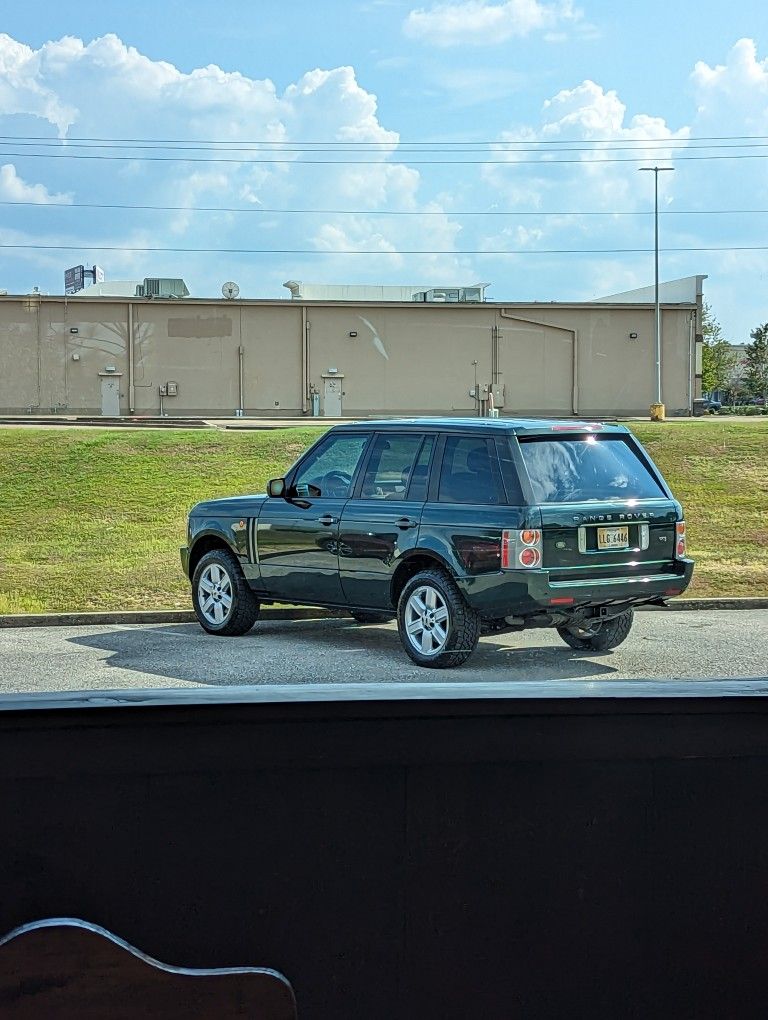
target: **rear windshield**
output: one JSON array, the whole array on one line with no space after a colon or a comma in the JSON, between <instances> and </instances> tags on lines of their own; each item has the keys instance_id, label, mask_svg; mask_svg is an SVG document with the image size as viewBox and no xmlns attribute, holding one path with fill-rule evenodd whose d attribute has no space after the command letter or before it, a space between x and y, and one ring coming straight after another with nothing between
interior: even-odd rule
<instances>
[{"instance_id":1,"label":"rear windshield","mask_svg":"<svg viewBox=\"0 0 768 1020\"><path fill-rule=\"evenodd\" d=\"M621 438L591 436L521 439L520 448L531 483L536 503L552 503L657 498L665 493L629 444Z\"/></svg>"}]
</instances>

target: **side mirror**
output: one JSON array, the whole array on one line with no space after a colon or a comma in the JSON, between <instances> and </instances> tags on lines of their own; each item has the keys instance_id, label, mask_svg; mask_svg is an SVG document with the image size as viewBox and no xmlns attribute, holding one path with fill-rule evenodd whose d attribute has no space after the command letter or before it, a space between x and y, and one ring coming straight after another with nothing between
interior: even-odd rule
<instances>
[{"instance_id":1,"label":"side mirror","mask_svg":"<svg viewBox=\"0 0 768 1020\"><path fill-rule=\"evenodd\" d=\"M269 481L267 485L267 492L270 497L285 497L286 493L286 483L284 478L277 478Z\"/></svg>"}]
</instances>

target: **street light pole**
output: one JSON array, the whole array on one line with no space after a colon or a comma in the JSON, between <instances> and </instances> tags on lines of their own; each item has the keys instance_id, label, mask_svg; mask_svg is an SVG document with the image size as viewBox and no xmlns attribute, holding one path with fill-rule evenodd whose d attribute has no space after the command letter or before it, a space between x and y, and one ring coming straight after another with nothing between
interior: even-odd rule
<instances>
[{"instance_id":1,"label":"street light pole","mask_svg":"<svg viewBox=\"0 0 768 1020\"><path fill-rule=\"evenodd\" d=\"M659 236L658 213L658 172L673 171L674 167L661 167L655 166L638 168L642 171L654 171L654 207L655 241L654 247L655 257L655 280L654 284L655 304L655 366L656 388L656 405L662 405L661 349L661 322L659 298Z\"/></svg>"}]
</instances>

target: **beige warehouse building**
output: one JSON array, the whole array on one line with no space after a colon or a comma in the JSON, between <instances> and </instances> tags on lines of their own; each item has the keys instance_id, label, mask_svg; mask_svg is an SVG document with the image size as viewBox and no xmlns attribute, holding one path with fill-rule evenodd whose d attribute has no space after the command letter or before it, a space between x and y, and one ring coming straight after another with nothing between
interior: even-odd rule
<instances>
[{"instance_id":1,"label":"beige warehouse building","mask_svg":"<svg viewBox=\"0 0 768 1020\"><path fill-rule=\"evenodd\" d=\"M230 417L239 412L249 416L442 414L462 416L486 413L491 393L501 415L613 416L644 415L655 398L654 305L645 290L585 303L536 303L502 302L438 303L428 300L315 300L301 296L286 300L212 300L93 296L57 297L36 295L0 297L0 414L155 415L162 413L178 416ZM700 332L703 279L701 275L662 286L662 386L668 415L688 415L700 390Z\"/></svg>"}]
</instances>

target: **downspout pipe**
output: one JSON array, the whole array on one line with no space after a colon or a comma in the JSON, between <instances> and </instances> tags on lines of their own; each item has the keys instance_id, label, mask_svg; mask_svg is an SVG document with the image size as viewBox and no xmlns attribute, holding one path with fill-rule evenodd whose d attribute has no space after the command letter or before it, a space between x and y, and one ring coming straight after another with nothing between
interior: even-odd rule
<instances>
[{"instance_id":1,"label":"downspout pipe","mask_svg":"<svg viewBox=\"0 0 768 1020\"><path fill-rule=\"evenodd\" d=\"M301 312L301 347L302 351L301 364L301 411L303 415L307 415L309 408L308 395L309 381L308 377L309 373L309 350L308 331L307 312L306 305L302 305Z\"/></svg>"},{"instance_id":2,"label":"downspout pipe","mask_svg":"<svg viewBox=\"0 0 768 1020\"><path fill-rule=\"evenodd\" d=\"M695 312L691 311L689 318L689 365L687 385L687 392L688 412L689 416L693 416L693 398L694 388L695 366L694 352L695 350L694 332L695 326Z\"/></svg>"},{"instance_id":3,"label":"downspout pipe","mask_svg":"<svg viewBox=\"0 0 768 1020\"><path fill-rule=\"evenodd\" d=\"M569 331L572 333L572 412L575 416L579 414L578 374L579 370L578 355L578 331L574 329Z\"/></svg>"},{"instance_id":4,"label":"downspout pipe","mask_svg":"<svg viewBox=\"0 0 768 1020\"><path fill-rule=\"evenodd\" d=\"M134 349L134 327L133 304L128 301L127 310L127 343L128 365L128 380L129 412L132 416L135 412Z\"/></svg>"},{"instance_id":5,"label":"downspout pipe","mask_svg":"<svg viewBox=\"0 0 768 1020\"><path fill-rule=\"evenodd\" d=\"M244 415L244 347L241 342L238 347L238 372L239 394L239 412L238 416L241 417Z\"/></svg>"}]
</instances>

